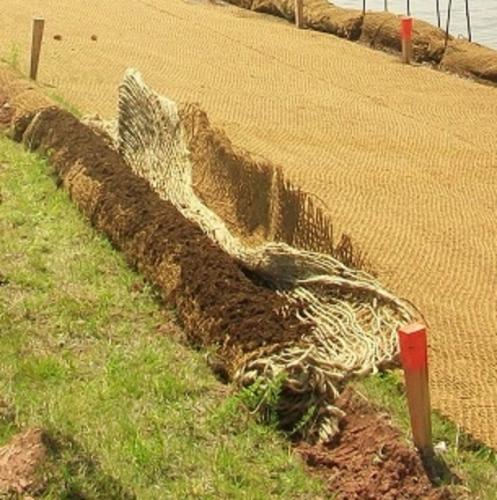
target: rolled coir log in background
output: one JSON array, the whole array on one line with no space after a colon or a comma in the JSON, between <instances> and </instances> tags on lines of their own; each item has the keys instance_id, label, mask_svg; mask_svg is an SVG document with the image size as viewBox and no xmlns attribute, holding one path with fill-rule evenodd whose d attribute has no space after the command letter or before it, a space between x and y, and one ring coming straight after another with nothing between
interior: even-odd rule
<instances>
[{"instance_id":1,"label":"rolled coir log in background","mask_svg":"<svg viewBox=\"0 0 497 500\"><path fill-rule=\"evenodd\" d=\"M363 20L363 16L362 11L354 9L348 9L337 7L331 4L326 0L306 0L304 3L304 21L307 26L315 30L330 33L340 37L352 40L356 40L360 37Z\"/></svg>"},{"instance_id":2,"label":"rolled coir log in background","mask_svg":"<svg viewBox=\"0 0 497 500\"><path fill-rule=\"evenodd\" d=\"M362 16L362 11L353 9L347 9L338 7L331 4L326 0L305 0L303 4L304 12L304 25L315 30L325 32L353 40L358 39L361 33ZM236 5L240 7L285 18L290 21L295 21L295 0L228 0L229 3Z\"/></svg>"},{"instance_id":3,"label":"rolled coir log in background","mask_svg":"<svg viewBox=\"0 0 497 500\"><path fill-rule=\"evenodd\" d=\"M227 2L242 8L250 10L253 2L253 0L227 0Z\"/></svg>"},{"instance_id":4,"label":"rolled coir log in background","mask_svg":"<svg viewBox=\"0 0 497 500\"><path fill-rule=\"evenodd\" d=\"M471 43L465 40L451 40L448 44L446 51L441 62L441 68L460 74L474 77L492 82L497 83L497 51L491 49L476 43Z\"/></svg>"},{"instance_id":5,"label":"rolled coir log in background","mask_svg":"<svg viewBox=\"0 0 497 500\"><path fill-rule=\"evenodd\" d=\"M56 107L41 110L32 120L19 121L15 127L15 139L21 139L30 149L49 154L56 173L76 204L97 229L105 233L113 244L124 253L129 262L160 288L164 299L175 306L190 342L199 345L213 345L219 347L229 373L234 366L238 355L266 346L297 341L309 328L296 319L296 308L289 308L284 300L273 292L252 282L244 273L237 263L209 239L196 224L184 218L172 204L160 198L145 180L135 175L117 152L106 144L104 139L69 113Z\"/></svg>"},{"instance_id":6,"label":"rolled coir log in background","mask_svg":"<svg viewBox=\"0 0 497 500\"><path fill-rule=\"evenodd\" d=\"M360 41L368 45L373 48L399 52L401 51L400 23L401 16L386 12L380 13L368 13L364 16ZM426 22L416 19L413 21L413 34L412 38L413 50L413 57L415 61L422 62L439 63L443 56L445 45L445 34L441 29L437 28Z\"/></svg>"},{"instance_id":7,"label":"rolled coir log in background","mask_svg":"<svg viewBox=\"0 0 497 500\"><path fill-rule=\"evenodd\" d=\"M251 10L255 11L269 14L282 17L288 20L294 21L295 17L295 0L252 0L251 5Z\"/></svg>"}]
</instances>

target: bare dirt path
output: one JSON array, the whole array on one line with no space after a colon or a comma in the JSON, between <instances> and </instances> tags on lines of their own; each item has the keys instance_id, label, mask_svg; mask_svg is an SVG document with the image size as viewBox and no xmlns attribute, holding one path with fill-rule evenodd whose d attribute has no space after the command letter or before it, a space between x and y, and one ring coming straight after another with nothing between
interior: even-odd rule
<instances>
[{"instance_id":1,"label":"bare dirt path","mask_svg":"<svg viewBox=\"0 0 497 500\"><path fill-rule=\"evenodd\" d=\"M4 0L0 46L5 57L15 54L11 43L18 43L21 64L25 64L31 15L42 14L48 19L40 73L42 84L54 86L64 97L85 111L98 111L111 117L116 107L116 88L126 67L136 66L156 89L175 99L199 101L216 124L223 126L236 144L282 165L291 179L325 201L339 231L348 231L367 255L383 282L421 307L431 327L432 386L434 405L480 439L497 448L497 336L497 225L497 146L495 124L497 113L497 90L426 68L405 67L392 57L325 34L296 30L286 22L227 6L192 0L136 0L72 2L68 0Z\"/></svg>"}]
</instances>

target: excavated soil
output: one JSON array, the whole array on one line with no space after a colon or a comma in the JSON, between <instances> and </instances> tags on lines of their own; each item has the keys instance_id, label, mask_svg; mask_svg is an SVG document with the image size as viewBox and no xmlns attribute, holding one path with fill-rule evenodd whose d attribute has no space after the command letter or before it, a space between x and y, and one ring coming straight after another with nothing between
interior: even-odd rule
<instances>
[{"instance_id":1,"label":"excavated soil","mask_svg":"<svg viewBox=\"0 0 497 500\"><path fill-rule=\"evenodd\" d=\"M13 437L10 442L0 448L0 498L4 495L14 496L19 495L23 498L30 498L23 495L36 495L43 487L43 482L40 472L46 461L48 455L43 433L40 429L30 429Z\"/></svg>"},{"instance_id":2,"label":"excavated soil","mask_svg":"<svg viewBox=\"0 0 497 500\"><path fill-rule=\"evenodd\" d=\"M314 446L302 442L296 449L298 453L313 470L323 477L332 492L339 492L338 499L356 500L439 499L449 499L453 496L444 488L436 489L432 486L419 455L405 443L399 431L392 426L387 415L381 415L366 401L350 390L346 390L336 404L347 413L341 424L341 431L336 440L328 445Z\"/></svg>"},{"instance_id":3,"label":"excavated soil","mask_svg":"<svg viewBox=\"0 0 497 500\"><path fill-rule=\"evenodd\" d=\"M74 201L95 227L105 233L116 247L123 251L129 263L141 271L153 283L159 287L164 298L175 306L189 339L192 344L217 346L230 369L238 355L264 347L295 341L307 332L307 327L297 320L295 308L286 309L284 300L271 291L250 281L238 264L210 240L197 225L184 218L172 204L159 198L146 181L134 175L116 151L107 145L106 140L67 112L51 106L40 112L33 122L28 117L17 121L14 128L14 139L21 140L31 149L49 153L56 172Z\"/></svg>"}]
</instances>

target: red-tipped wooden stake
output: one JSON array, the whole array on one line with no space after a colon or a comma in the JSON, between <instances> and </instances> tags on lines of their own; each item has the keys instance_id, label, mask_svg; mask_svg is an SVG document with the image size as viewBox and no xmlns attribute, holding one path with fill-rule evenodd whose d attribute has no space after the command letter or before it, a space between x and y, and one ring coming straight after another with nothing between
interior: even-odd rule
<instances>
[{"instance_id":1,"label":"red-tipped wooden stake","mask_svg":"<svg viewBox=\"0 0 497 500\"><path fill-rule=\"evenodd\" d=\"M399 329L400 355L405 377L406 389L414 444L425 457L433 456L432 430L431 425L431 414L429 390L426 327L418 322Z\"/></svg>"},{"instance_id":2,"label":"red-tipped wooden stake","mask_svg":"<svg viewBox=\"0 0 497 500\"><path fill-rule=\"evenodd\" d=\"M401 30L402 52L402 61L409 65L412 57L412 33L413 21L412 17L403 17L401 20Z\"/></svg>"},{"instance_id":3,"label":"red-tipped wooden stake","mask_svg":"<svg viewBox=\"0 0 497 500\"><path fill-rule=\"evenodd\" d=\"M297 28L301 29L303 26L303 0L295 0L295 23Z\"/></svg>"},{"instance_id":4,"label":"red-tipped wooden stake","mask_svg":"<svg viewBox=\"0 0 497 500\"><path fill-rule=\"evenodd\" d=\"M45 20L42 18L33 18L32 33L31 53L30 70L30 78L36 81L38 71L39 61L43 36L44 26Z\"/></svg>"}]
</instances>

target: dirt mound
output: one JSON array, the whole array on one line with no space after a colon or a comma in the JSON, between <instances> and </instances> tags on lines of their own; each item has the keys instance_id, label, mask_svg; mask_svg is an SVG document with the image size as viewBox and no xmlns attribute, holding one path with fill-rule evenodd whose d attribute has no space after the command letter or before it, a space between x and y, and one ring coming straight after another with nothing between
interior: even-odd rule
<instances>
[{"instance_id":1,"label":"dirt mound","mask_svg":"<svg viewBox=\"0 0 497 500\"><path fill-rule=\"evenodd\" d=\"M448 70L452 72L481 79L492 82L497 83L497 52L487 47L475 43L471 43L465 40L452 40L448 45L441 63L441 68Z\"/></svg>"},{"instance_id":2,"label":"dirt mound","mask_svg":"<svg viewBox=\"0 0 497 500\"><path fill-rule=\"evenodd\" d=\"M9 443L0 448L0 496L11 494L35 494L41 490L43 486L43 481L39 473L47 458L47 448L44 442L44 436L42 430L38 429L30 429L20 434L14 436Z\"/></svg>"},{"instance_id":3,"label":"dirt mound","mask_svg":"<svg viewBox=\"0 0 497 500\"><path fill-rule=\"evenodd\" d=\"M238 354L291 341L296 342L307 330L296 317L297 308L288 308L285 300L269 290L250 281L239 266L207 237L198 226L184 218L172 204L159 198L146 181L134 175L116 151L108 146L103 138L65 111L52 107L42 111L30 127L27 120L19 121L15 130L17 140L21 137L30 148L48 152L57 173L76 204L91 220L94 226L105 233L116 247L122 250L130 263L144 273L151 282L159 286L165 299L176 307L191 342L200 345L213 345L219 348L229 366L234 363Z\"/></svg>"},{"instance_id":4,"label":"dirt mound","mask_svg":"<svg viewBox=\"0 0 497 500\"><path fill-rule=\"evenodd\" d=\"M364 17L360 41L376 49L399 52L401 51L400 25L401 16L386 12L381 12L377 13L367 13ZM445 34L442 30L437 28L426 22L416 19L413 21L413 35L412 39L413 47L413 58L419 62L426 62L439 63L443 56L445 45Z\"/></svg>"},{"instance_id":5,"label":"dirt mound","mask_svg":"<svg viewBox=\"0 0 497 500\"><path fill-rule=\"evenodd\" d=\"M317 470L329 485L331 491L340 492L337 498L362 500L371 499L433 499L452 498L445 489L434 488L416 451L405 444L399 431L391 425L386 415L381 415L366 401L350 390L346 390L336 404L347 413L341 424L342 429L335 442L326 445L312 446L304 442L297 446L297 451L312 468Z\"/></svg>"}]
</instances>

